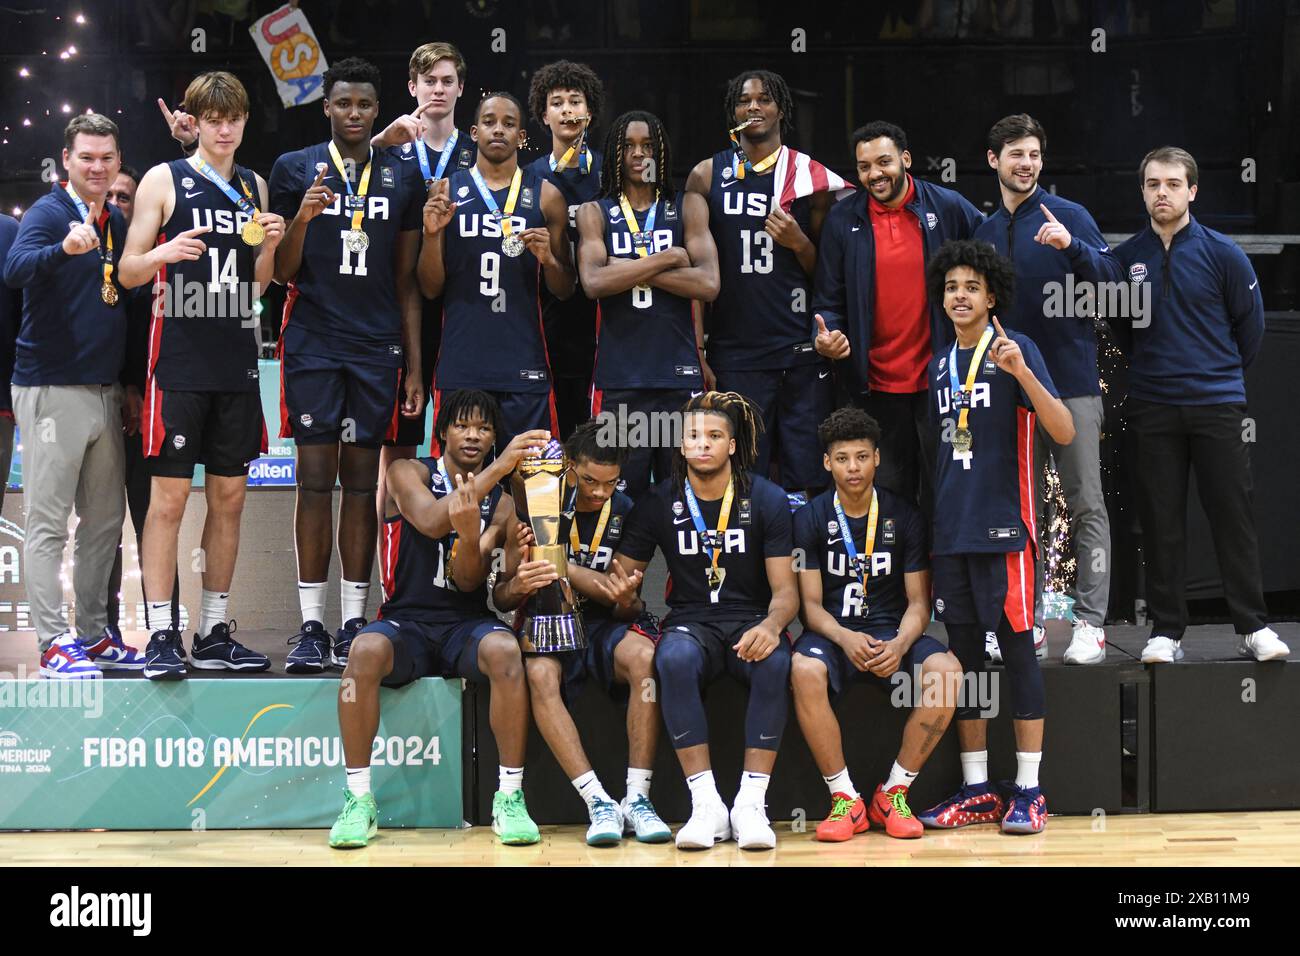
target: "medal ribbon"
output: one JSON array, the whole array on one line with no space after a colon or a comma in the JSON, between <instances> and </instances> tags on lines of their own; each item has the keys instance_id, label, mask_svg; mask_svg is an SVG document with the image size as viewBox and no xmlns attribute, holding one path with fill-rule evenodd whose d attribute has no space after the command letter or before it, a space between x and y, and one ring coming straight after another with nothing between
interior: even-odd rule
<instances>
[{"instance_id":1,"label":"medal ribbon","mask_svg":"<svg viewBox=\"0 0 1300 956\"><path fill-rule=\"evenodd\" d=\"M429 183L435 180L444 178L444 173L458 140L459 130L454 128L452 133L445 143L435 172L431 177L427 145L422 138L417 140L415 146L419 162L425 182Z\"/></svg>"},{"instance_id":2,"label":"medal ribbon","mask_svg":"<svg viewBox=\"0 0 1300 956\"><path fill-rule=\"evenodd\" d=\"M512 229L509 218L513 212L519 195L522 179L522 170L517 166L510 186L504 211L500 209L477 167L473 165L470 169L471 176L480 195L490 210L492 215L500 220L502 235L508 238L512 235Z\"/></svg>"},{"instance_id":3,"label":"medal ribbon","mask_svg":"<svg viewBox=\"0 0 1300 956\"><path fill-rule=\"evenodd\" d=\"M729 130L729 137L735 149L736 154L733 160L733 170L736 179L744 179L747 171L757 174L763 173L777 161L783 147L779 147L772 153L757 163L753 163L749 160L736 135L740 131L751 124L747 122Z\"/></svg>"},{"instance_id":4,"label":"medal ribbon","mask_svg":"<svg viewBox=\"0 0 1300 956\"><path fill-rule=\"evenodd\" d=\"M646 238L645 243L637 240L642 234L635 215L635 212L625 194L620 193L619 202L624 216L631 230L635 251L638 256L643 258L649 256L649 238L654 228L656 218L659 195L656 189L655 199L647 212L646 217L644 234Z\"/></svg>"},{"instance_id":5,"label":"medal ribbon","mask_svg":"<svg viewBox=\"0 0 1300 956\"><path fill-rule=\"evenodd\" d=\"M585 175L590 171L591 160L586 141L587 127L584 121L584 126L577 141L567 149L557 162L553 154L548 157L549 165L552 172L561 169L569 168L573 161L575 152L582 148L579 156L578 167L581 173Z\"/></svg>"},{"instance_id":6,"label":"medal ribbon","mask_svg":"<svg viewBox=\"0 0 1300 956\"><path fill-rule=\"evenodd\" d=\"M587 553L594 557L602 539L612 510L612 498L606 500L602 506L590 544L584 549L581 544L578 525L576 506L576 488L574 494L574 507L570 533L570 550L576 555ZM579 563L587 566L579 557Z\"/></svg>"},{"instance_id":7,"label":"medal ribbon","mask_svg":"<svg viewBox=\"0 0 1300 956\"><path fill-rule=\"evenodd\" d=\"M373 146L372 146L355 195L362 200L360 207L351 212L351 230L355 232L361 231L361 225L364 214L364 200L367 194L373 162ZM354 194L351 182L346 174L346 167L336 144L331 140L328 146L330 155L344 183L349 197Z\"/></svg>"},{"instance_id":8,"label":"medal ribbon","mask_svg":"<svg viewBox=\"0 0 1300 956\"><path fill-rule=\"evenodd\" d=\"M866 597L868 573L866 562L873 555L878 519L878 496L876 490L873 486L871 502L869 510L863 552L864 561L861 570L861 582L864 602ZM858 554L848 517L844 511L837 490L833 497L833 506L841 527L844 548L851 567L857 562Z\"/></svg>"},{"instance_id":9,"label":"medal ribbon","mask_svg":"<svg viewBox=\"0 0 1300 956\"><path fill-rule=\"evenodd\" d=\"M967 394L972 391L982 358L993 337L993 329L990 323L985 329L975 349L966 377L964 390ZM958 394L957 351L957 344L954 340L949 356L950 393L954 395ZM968 399L960 409L957 429L964 429L968 427L970 405Z\"/></svg>"},{"instance_id":10,"label":"medal ribbon","mask_svg":"<svg viewBox=\"0 0 1300 956\"><path fill-rule=\"evenodd\" d=\"M189 159L189 163L202 175L211 182L242 211L253 217L259 212L253 200L251 192L246 182L240 176L239 181L244 193L243 198L208 164L197 154Z\"/></svg>"},{"instance_id":11,"label":"medal ribbon","mask_svg":"<svg viewBox=\"0 0 1300 956\"><path fill-rule=\"evenodd\" d=\"M707 529L698 503L688 478L684 483L685 495L694 525L700 538L701 546L710 555L712 571L717 570L721 550L722 538L727 527L734 496L734 477L729 481L722 500L717 530L711 533ZM718 546L714 546L712 539L716 534Z\"/></svg>"},{"instance_id":12,"label":"medal ribbon","mask_svg":"<svg viewBox=\"0 0 1300 956\"><path fill-rule=\"evenodd\" d=\"M103 285L111 288L113 269L113 240L110 225L111 218L105 221L103 232L101 257L103 272ZM80 214L83 221L89 216L90 209L79 196L69 181L64 187ZM98 223L92 222L92 228L99 232Z\"/></svg>"}]
</instances>

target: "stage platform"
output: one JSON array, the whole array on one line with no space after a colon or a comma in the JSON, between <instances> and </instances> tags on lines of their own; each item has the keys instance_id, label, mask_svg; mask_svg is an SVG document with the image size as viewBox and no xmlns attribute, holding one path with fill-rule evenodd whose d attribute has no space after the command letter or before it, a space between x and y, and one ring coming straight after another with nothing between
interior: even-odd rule
<instances>
[{"instance_id":1,"label":"stage platform","mask_svg":"<svg viewBox=\"0 0 1300 956\"><path fill-rule=\"evenodd\" d=\"M1102 665L1069 668L1060 660L1071 634L1065 621L1049 624L1049 658L1043 665L1049 707L1042 780L1052 814L1102 815L1187 810L1300 809L1300 742L1291 731L1300 721L1300 653L1283 662L1260 664L1237 657L1236 639L1227 626L1191 628L1184 643L1188 658L1179 664L1143 666L1138 659L1147 629L1121 626L1108 628L1108 660ZM108 674L100 704L103 720L62 725L60 746L83 748L74 757L101 770L94 794L99 808L141 767L111 767L111 744L84 741L139 736L143 713L153 721L175 720L186 729L146 748L182 747L185 737L223 738L227 748L249 736L252 717L267 708L295 721L268 733L328 743L338 736L331 687L339 672L313 677L284 675L287 632L239 632L241 640L272 657L272 671L255 675L194 674L183 684L150 685L136 674ZM388 806L422 808L417 818L386 814L386 825L430 826L455 824L454 794L460 792L465 822L488 823L498 755L487 724L488 690L428 679L420 687L385 692L384 747L395 747L374 774L382 804L386 786L402 794ZM838 705L849 766L860 788L869 788L886 775L909 710L900 704L902 689L857 684ZM317 759L305 774L298 749L282 759L235 768L242 783L265 790L307 779L326 796L324 807L281 801L270 816L224 806L203 823L211 828L324 826L342 782L341 767ZM827 795L792 710L768 795L771 818L814 823L827 812ZM592 764L612 793L622 794L626 764L624 710L589 683L572 706ZM707 694L715 773L724 798L735 795L743 749L744 687L724 677ZM543 824L579 824L586 811L534 728L528 746L527 794L533 817ZM42 791L56 779L0 774L0 793L22 780L24 809L0 827L123 826L114 814L44 817L40 811ZM1014 776L1014 745L1001 666L991 666L983 691L993 714L990 737L991 775L996 781ZM41 749L39 737L50 725L46 715L23 712L13 684L0 683L0 748ZM927 806L951 792L960 783L955 732L947 733L913 789L913 806ZM191 826L197 781L181 781L167 791L165 812L138 798L129 826L148 829ZM689 814L688 794L671 749L661 737L652 796L666 820L681 821ZM0 640L0 679L38 674L35 636L29 632L8 632ZM394 717L411 712L403 703L436 690L437 718L409 731ZM219 769L223 751L208 746L192 771L207 780ZM1300 623L1274 625L1293 649L1300 650ZM435 807L417 798L421 780L433 781L440 793ZM132 632L127 639L142 646L146 635ZM944 640L942 625L932 625L931 633ZM58 785L65 798L72 779Z\"/></svg>"}]
</instances>

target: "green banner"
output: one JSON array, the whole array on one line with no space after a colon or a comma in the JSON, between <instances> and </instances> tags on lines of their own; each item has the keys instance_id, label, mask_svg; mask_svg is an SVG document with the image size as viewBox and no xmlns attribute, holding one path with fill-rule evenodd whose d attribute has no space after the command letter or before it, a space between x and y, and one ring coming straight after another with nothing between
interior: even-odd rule
<instances>
[{"instance_id":1,"label":"green banner","mask_svg":"<svg viewBox=\"0 0 1300 956\"><path fill-rule=\"evenodd\" d=\"M337 680L190 679L172 684L137 680L0 680L0 829L152 829L321 828L331 826L343 804L344 772L337 717ZM461 682L426 678L398 690L381 690L381 723L371 754L372 780L382 827L460 827L462 820Z\"/></svg>"}]
</instances>

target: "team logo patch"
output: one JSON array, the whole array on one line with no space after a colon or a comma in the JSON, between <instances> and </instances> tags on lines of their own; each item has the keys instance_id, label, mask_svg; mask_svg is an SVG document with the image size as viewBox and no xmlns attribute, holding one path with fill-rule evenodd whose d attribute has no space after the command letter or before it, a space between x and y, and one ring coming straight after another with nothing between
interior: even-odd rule
<instances>
[{"instance_id":1,"label":"team logo patch","mask_svg":"<svg viewBox=\"0 0 1300 956\"><path fill-rule=\"evenodd\" d=\"M621 211L619 207L615 206L609 209L609 217L611 222L618 222L621 216Z\"/></svg>"},{"instance_id":2,"label":"team logo patch","mask_svg":"<svg viewBox=\"0 0 1300 956\"><path fill-rule=\"evenodd\" d=\"M679 516L683 513L684 509L683 505L681 501L674 501L672 508L674 515Z\"/></svg>"},{"instance_id":3,"label":"team logo patch","mask_svg":"<svg viewBox=\"0 0 1300 956\"><path fill-rule=\"evenodd\" d=\"M520 199L520 207L524 209L532 209L534 205L534 193L532 187L525 187L521 190Z\"/></svg>"},{"instance_id":4,"label":"team logo patch","mask_svg":"<svg viewBox=\"0 0 1300 956\"><path fill-rule=\"evenodd\" d=\"M308 413L305 413L300 416L300 423L305 428L311 428L314 420L312 415Z\"/></svg>"},{"instance_id":5,"label":"team logo patch","mask_svg":"<svg viewBox=\"0 0 1300 956\"><path fill-rule=\"evenodd\" d=\"M620 479L616 485L616 490L620 492L626 492L627 484L626 479Z\"/></svg>"},{"instance_id":6,"label":"team logo patch","mask_svg":"<svg viewBox=\"0 0 1300 956\"><path fill-rule=\"evenodd\" d=\"M945 606L944 602L942 598L936 598L935 603L935 607L936 613L943 614L945 610Z\"/></svg>"},{"instance_id":7,"label":"team logo patch","mask_svg":"<svg viewBox=\"0 0 1300 956\"><path fill-rule=\"evenodd\" d=\"M1132 283L1138 283L1142 281L1147 277L1148 271L1146 264L1141 262L1135 262L1129 268L1129 278Z\"/></svg>"},{"instance_id":8,"label":"team logo patch","mask_svg":"<svg viewBox=\"0 0 1300 956\"><path fill-rule=\"evenodd\" d=\"M469 148L464 148L459 151L458 164L460 168L468 168L471 164L471 154Z\"/></svg>"},{"instance_id":9,"label":"team logo patch","mask_svg":"<svg viewBox=\"0 0 1300 956\"><path fill-rule=\"evenodd\" d=\"M809 648L808 647L808 651L819 656L823 655L823 650L819 647L814 646Z\"/></svg>"},{"instance_id":10,"label":"team logo patch","mask_svg":"<svg viewBox=\"0 0 1300 956\"><path fill-rule=\"evenodd\" d=\"M947 361L947 356L941 356L939 363L938 368L941 372L945 370Z\"/></svg>"},{"instance_id":11,"label":"team logo patch","mask_svg":"<svg viewBox=\"0 0 1300 956\"><path fill-rule=\"evenodd\" d=\"M678 214L676 204L671 201L666 201L664 204L665 220L676 220Z\"/></svg>"},{"instance_id":12,"label":"team logo patch","mask_svg":"<svg viewBox=\"0 0 1300 956\"><path fill-rule=\"evenodd\" d=\"M611 516L608 532L610 539L621 536L622 524L623 517L620 515Z\"/></svg>"},{"instance_id":13,"label":"team logo patch","mask_svg":"<svg viewBox=\"0 0 1300 956\"><path fill-rule=\"evenodd\" d=\"M739 510L738 517L740 525L749 525L751 522L751 499L745 498L739 499Z\"/></svg>"},{"instance_id":14,"label":"team logo patch","mask_svg":"<svg viewBox=\"0 0 1300 956\"><path fill-rule=\"evenodd\" d=\"M178 450L184 448L186 444L186 437L182 434L178 434L174 436L172 441L174 448Z\"/></svg>"},{"instance_id":15,"label":"team logo patch","mask_svg":"<svg viewBox=\"0 0 1300 956\"><path fill-rule=\"evenodd\" d=\"M883 543L887 544L891 544L895 543L895 538L896 532L894 519L886 519L883 523L883 529L882 533Z\"/></svg>"},{"instance_id":16,"label":"team logo patch","mask_svg":"<svg viewBox=\"0 0 1300 956\"><path fill-rule=\"evenodd\" d=\"M186 176L181 179L182 186L187 190L193 188L195 182L192 177Z\"/></svg>"},{"instance_id":17,"label":"team logo patch","mask_svg":"<svg viewBox=\"0 0 1300 956\"><path fill-rule=\"evenodd\" d=\"M721 175L723 180L727 180L731 178L733 174L731 167L724 167Z\"/></svg>"},{"instance_id":18,"label":"team logo patch","mask_svg":"<svg viewBox=\"0 0 1300 956\"><path fill-rule=\"evenodd\" d=\"M827 530L828 534L833 535L837 534L839 529L838 521L832 520L827 522Z\"/></svg>"},{"instance_id":19,"label":"team logo patch","mask_svg":"<svg viewBox=\"0 0 1300 956\"><path fill-rule=\"evenodd\" d=\"M457 197L462 199L466 197L469 191L469 187L462 185L457 191Z\"/></svg>"},{"instance_id":20,"label":"team logo patch","mask_svg":"<svg viewBox=\"0 0 1300 956\"><path fill-rule=\"evenodd\" d=\"M927 228L933 231L936 227L938 222L936 214L932 213L926 213Z\"/></svg>"},{"instance_id":21,"label":"team logo patch","mask_svg":"<svg viewBox=\"0 0 1300 956\"><path fill-rule=\"evenodd\" d=\"M380 168L381 184L382 188L395 188L395 176L392 168L385 166Z\"/></svg>"},{"instance_id":22,"label":"team logo patch","mask_svg":"<svg viewBox=\"0 0 1300 956\"><path fill-rule=\"evenodd\" d=\"M402 153L409 154L412 150L413 144L409 142L402 144Z\"/></svg>"}]
</instances>

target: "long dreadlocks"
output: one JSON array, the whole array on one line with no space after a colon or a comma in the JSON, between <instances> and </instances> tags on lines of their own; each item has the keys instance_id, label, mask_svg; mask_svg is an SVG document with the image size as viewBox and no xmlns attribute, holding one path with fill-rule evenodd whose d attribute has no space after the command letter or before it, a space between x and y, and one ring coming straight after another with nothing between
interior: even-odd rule
<instances>
[{"instance_id":1,"label":"long dreadlocks","mask_svg":"<svg viewBox=\"0 0 1300 956\"><path fill-rule=\"evenodd\" d=\"M725 124L730 128L736 125L736 108L740 100L744 84L748 79L757 79L761 81L764 90L775 102L782 116L781 123L781 131L783 135L789 133L793 128L794 106L790 91L784 79L777 73L761 69L744 71L732 78L728 84L724 101Z\"/></svg>"},{"instance_id":2,"label":"long dreadlocks","mask_svg":"<svg viewBox=\"0 0 1300 956\"><path fill-rule=\"evenodd\" d=\"M655 115L643 110L632 110L622 114L615 119L606 136L602 169L601 197L615 199L624 191L624 154L628 127L635 122L644 122L649 129L653 152L653 181L661 196L670 200L676 195L675 183L672 175L670 142L662 123Z\"/></svg>"},{"instance_id":3,"label":"long dreadlocks","mask_svg":"<svg viewBox=\"0 0 1300 956\"><path fill-rule=\"evenodd\" d=\"M747 398L736 392L707 391L688 400L681 412L683 419L694 413L707 412L722 416L729 422L731 434L737 444L731 458L733 474L738 491L747 491L751 483L750 471L758 455L758 437L763 428L762 418L757 407ZM687 461L680 453L672 459L673 479L679 491L683 488L687 474Z\"/></svg>"}]
</instances>

